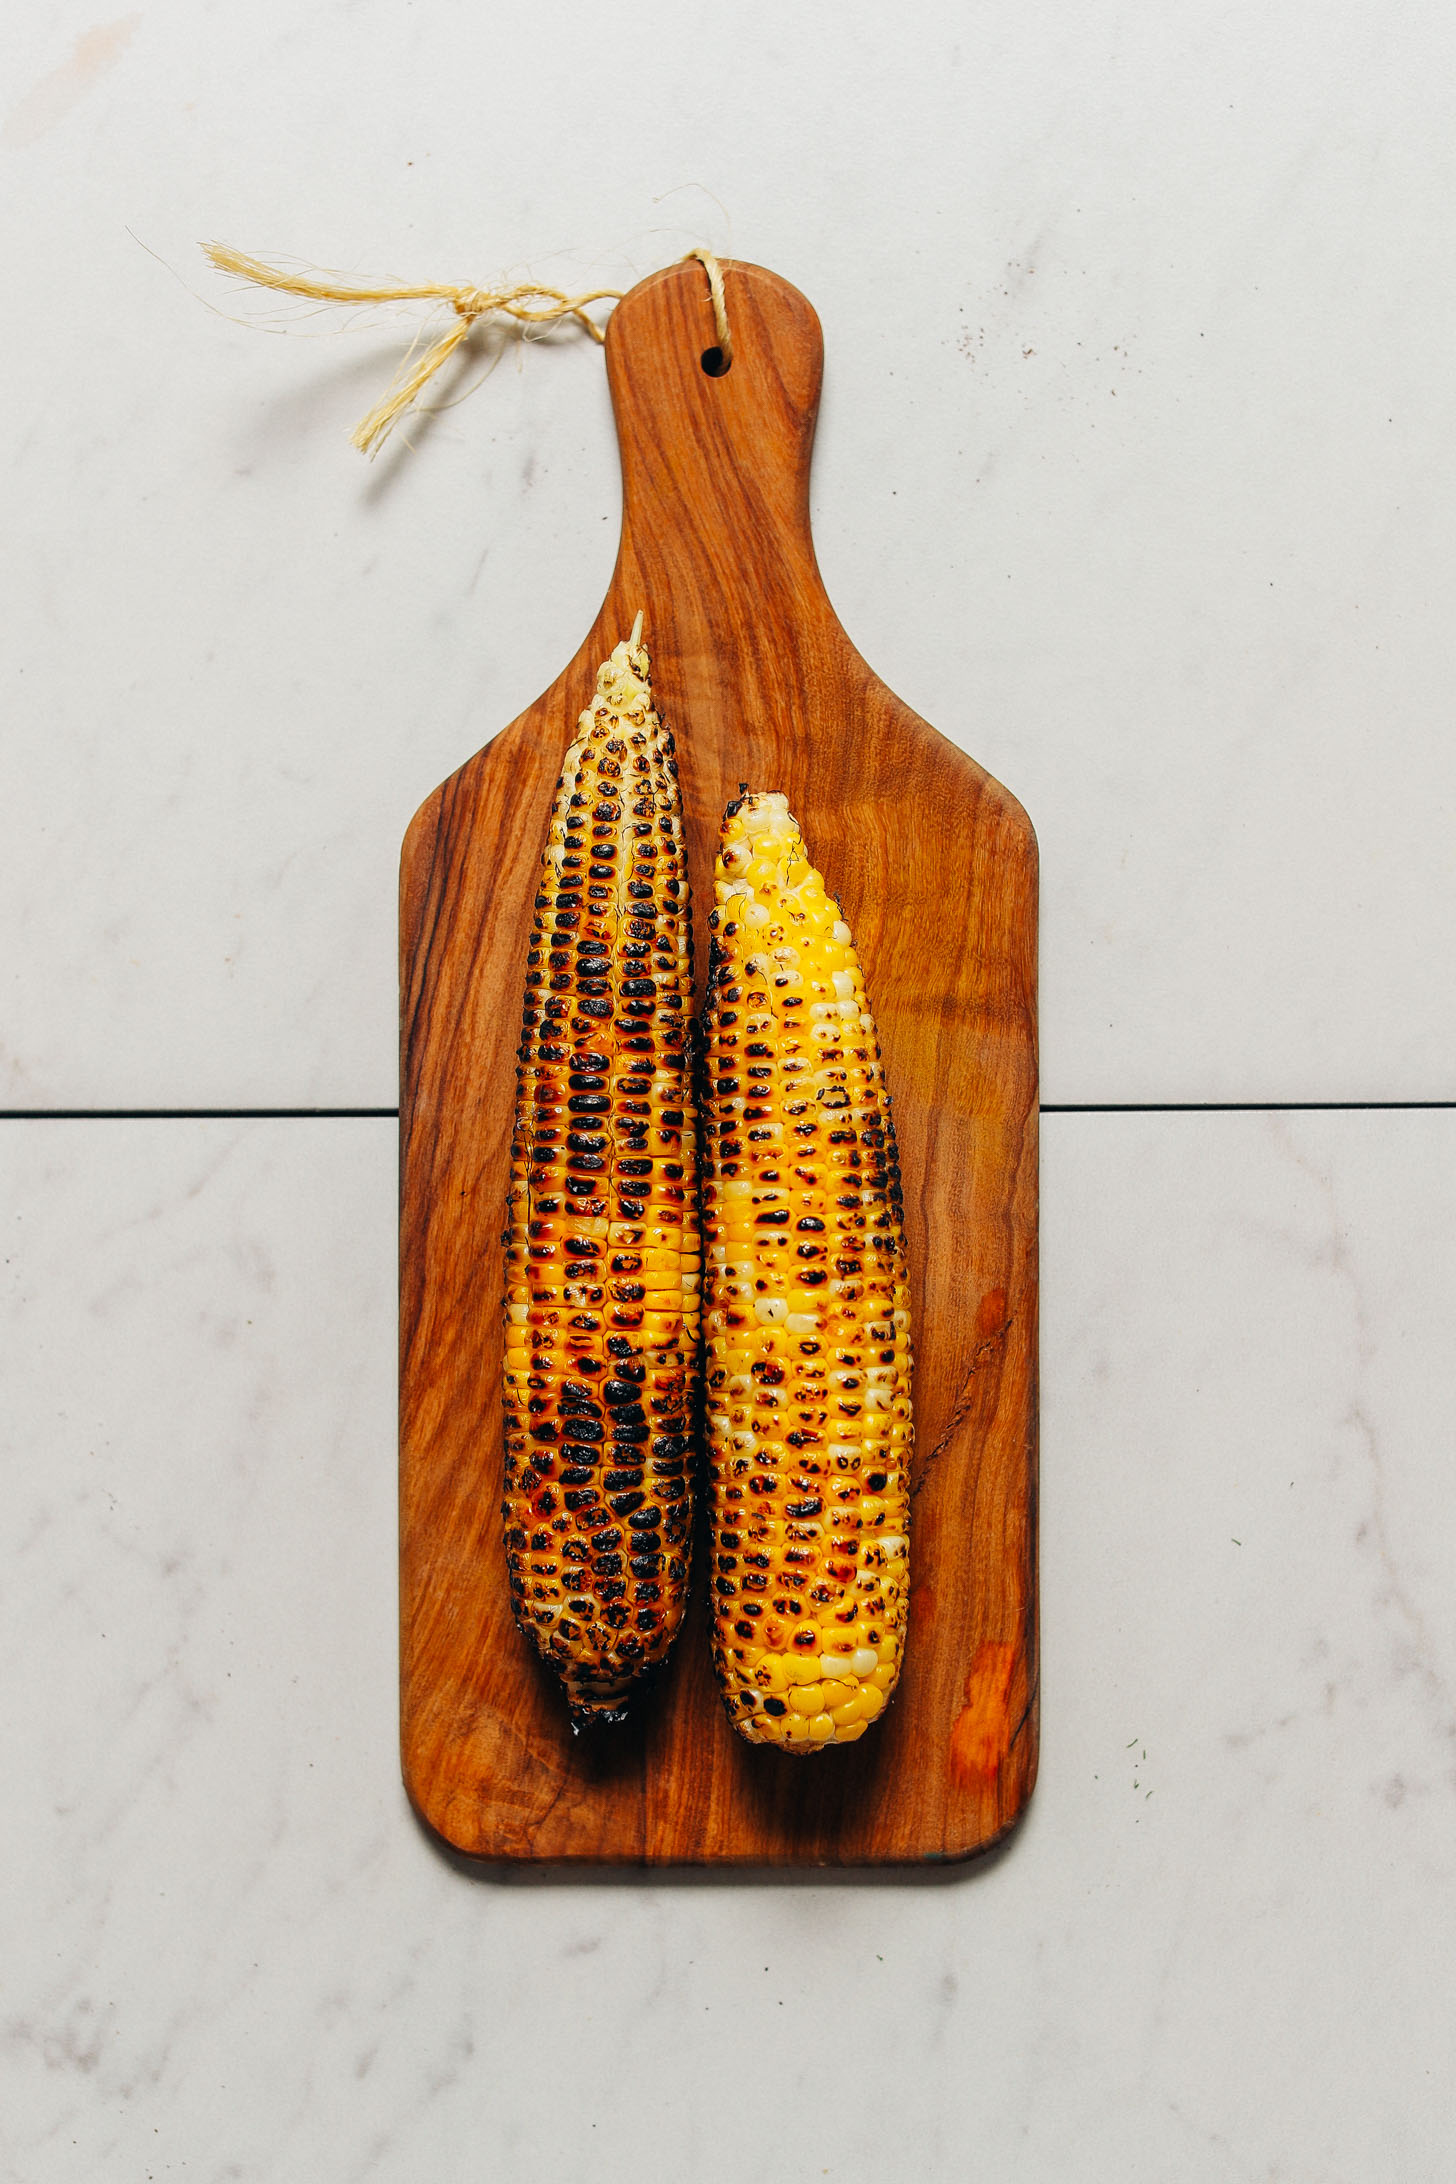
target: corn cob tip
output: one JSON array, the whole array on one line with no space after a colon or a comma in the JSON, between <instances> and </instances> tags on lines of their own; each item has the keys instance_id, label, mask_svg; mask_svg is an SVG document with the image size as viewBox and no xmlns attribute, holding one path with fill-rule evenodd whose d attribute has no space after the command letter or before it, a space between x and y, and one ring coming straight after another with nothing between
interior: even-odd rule
<instances>
[{"instance_id":1,"label":"corn cob tip","mask_svg":"<svg viewBox=\"0 0 1456 2184\"><path fill-rule=\"evenodd\" d=\"M573 1738L596 1726L619 1726L627 1721L631 1710L626 1704L595 1706L574 1703L569 1700L569 1722ZM640 1692L634 1692L633 1697L640 1696Z\"/></svg>"},{"instance_id":2,"label":"corn cob tip","mask_svg":"<svg viewBox=\"0 0 1456 2184\"><path fill-rule=\"evenodd\" d=\"M640 640L643 617L640 610L630 635L620 640L598 670L592 704L580 715L576 743L567 755L569 766L581 741L600 734L603 709L621 719L630 715L655 716L650 679L650 656ZM669 755L674 747L670 733L657 722L657 730L665 739L665 750Z\"/></svg>"}]
</instances>

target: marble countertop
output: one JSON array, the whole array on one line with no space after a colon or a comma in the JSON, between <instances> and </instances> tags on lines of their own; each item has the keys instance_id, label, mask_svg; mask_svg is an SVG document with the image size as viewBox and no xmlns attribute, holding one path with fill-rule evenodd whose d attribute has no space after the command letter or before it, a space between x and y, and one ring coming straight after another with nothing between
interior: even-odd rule
<instances>
[{"instance_id":1,"label":"marble countertop","mask_svg":"<svg viewBox=\"0 0 1456 2184\"><path fill-rule=\"evenodd\" d=\"M6 1390L0 1529L5 1857L0 1868L0 2176L25 2184L462 2178L1065 2184L1435 2184L1456 2133L1447 2030L1456 1996L1456 1609L1452 1609L1456 1126L1453 660L1452 23L1426 0L1282 7L1054 0L1045 9L637 8L149 3L111 17L48 0L0 29L0 146L11 293L3 559L8 792L0 802L0 1147ZM828 347L813 507L822 567L845 626L891 686L1010 785L1037 822L1043 858L1043 1767L1027 1821L992 1859L938 1875L479 1875L425 1841L398 1786L394 1709L394 1128L386 1114L270 1119L260 1109L395 1104L394 884L400 834L423 795L552 679L591 621L612 564L619 489L600 352L579 337L473 347L478 389L365 466L347 435L390 378L410 329L274 309L209 274L196 245L211 236L362 275L625 284L699 242L774 266L817 303Z\"/></svg>"}]
</instances>

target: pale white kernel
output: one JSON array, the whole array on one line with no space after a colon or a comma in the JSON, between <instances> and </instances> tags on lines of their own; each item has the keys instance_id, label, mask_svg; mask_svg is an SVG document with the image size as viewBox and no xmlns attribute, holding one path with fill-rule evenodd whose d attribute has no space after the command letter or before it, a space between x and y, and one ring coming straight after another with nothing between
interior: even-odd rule
<instances>
[{"instance_id":1,"label":"pale white kernel","mask_svg":"<svg viewBox=\"0 0 1456 2184\"><path fill-rule=\"evenodd\" d=\"M776 1298L760 1298L755 1301L754 1309L757 1319L763 1324L784 1323L788 1317L788 1308L784 1300Z\"/></svg>"},{"instance_id":2,"label":"pale white kernel","mask_svg":"<svg viewBox=\"0 0 1456 2184\"><path fill-rule=\"evenodd\" d=\"M745 797L736 816L746 833L751 837L792 832L793 824L784 792L766 791Z\"/></svg>"}]
</instances>

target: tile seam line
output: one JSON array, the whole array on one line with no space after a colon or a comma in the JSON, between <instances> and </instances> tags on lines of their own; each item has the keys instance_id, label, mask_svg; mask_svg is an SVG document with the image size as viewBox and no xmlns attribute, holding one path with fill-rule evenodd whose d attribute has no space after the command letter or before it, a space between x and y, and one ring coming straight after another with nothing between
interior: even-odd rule
<instances>
[{"instance_id":1,"label":"tile seam line","mask_svg":"<svg viewBox=\"0 0 1456 2184\"><path fill-rule=\"evenodd\" d=\"M281 1107L237 1108L63 1108L14 1110L0 1109L0 1121L126 1120L231 1119L398 1119L397 1107Z\"/></svg>"},{"instance_id":2,"label":"tile seam line","mask_svg":"<svg viewBox=\"0 0 1456 2184\"><path fill-rule=\"evenodd\" d=\"M399 1119L398 1107L346 1106L301 1106L293 1107L62 1108L0 1109L0 1122L147 1120ZM1430 1112L1456 1109L1455 1098L1412 1100L1143 1102L1043 1103L1038 1110L1043 1115L1256 1113L1362 1112Z\"/></svg>"},{"instance_id":3,"label":"tile seam line","mask_svg":"<svg viewBox=\"0 0 1456 2184\"><path fill-rule=\"evenodd\" d=\"M1269 1113L1441 1111L1456 1108L1456 1099L1371 1100L1231 1101L1119 1103L1044 1103L1039 1110L1043 1114Z\"/></svg>"}]
</instances>

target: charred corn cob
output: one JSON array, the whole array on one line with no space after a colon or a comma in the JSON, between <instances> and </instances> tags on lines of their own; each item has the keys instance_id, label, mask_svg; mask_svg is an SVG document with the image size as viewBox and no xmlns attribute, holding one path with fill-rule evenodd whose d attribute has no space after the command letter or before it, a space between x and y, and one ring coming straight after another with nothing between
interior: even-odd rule
<instances>
[{"instance_id":1,"label":"charred corn cob","mask_svg":"<svg viewBox=\"0 0 1456 2184\"><path fill-rule=\"evenodd\" d=\"M640 619L599 672L595 696L566 755L543 856L527 970L506 1238L504 1527L515 1617L564 1684L574 1721L618 1716L635 1680L664 1658L684 1612L691 1526L690 1440L699 1320L699 1252L690 1019L692 967L689 896L673 739L654 711Z\"/></svg>"},{"instance_id":2,"label":"charred corn cob","mask_svg":"<svg viewBox=\"0 0 1456 2184\"><path fill-rule=\"evenodd\" d=\"M899 1166L877 1040L852 935L814 867L782 794L753 794L727 807L717 867L705 1040L704 1238L707 1245L707 1398L712 1537L711 1579L714 1653L730 1716L747 1740L807 1751L857 1739L884 1708L898 1678L907 1609L911 1347Z\"/></svg>"}]
</instances>

